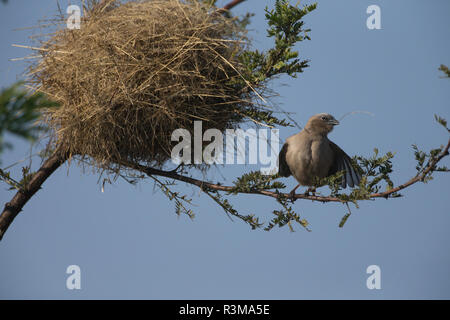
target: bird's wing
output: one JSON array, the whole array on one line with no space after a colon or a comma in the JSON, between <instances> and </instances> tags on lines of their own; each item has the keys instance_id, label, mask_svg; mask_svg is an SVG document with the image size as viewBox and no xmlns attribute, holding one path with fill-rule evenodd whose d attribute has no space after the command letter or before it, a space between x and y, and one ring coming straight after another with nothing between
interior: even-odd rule
<instances>
[{"instance_id":1,"label":"bird's wing","mask_svg":"<svg viewBox=\"0 0 450 320\"><path fill-rule=\"evenodd\" d=\"M288 145L289 144L285 143L282 148L279 154L278 161L278 168L279 166L278 172L280 176L284 177L288 177L292 174L288 165L286 161L286 155L288 147Z\"/></svg>"},{"instance_id":2,"label":"bird's wing","mask_svg":"<svg viewBox=\"0 0 450 320\"><path fill-rule=\"evenodd\" d=\"M330 142L330 146L334 154L334 159L331 167L328 173L328 176L332 175L340 171L346 171L342 178L341 187L345 189L346 185L353 187L360 184L361 177L358 171L353 167L351 159L341 148L331 141Z\"/></svg>"}]
</instances>

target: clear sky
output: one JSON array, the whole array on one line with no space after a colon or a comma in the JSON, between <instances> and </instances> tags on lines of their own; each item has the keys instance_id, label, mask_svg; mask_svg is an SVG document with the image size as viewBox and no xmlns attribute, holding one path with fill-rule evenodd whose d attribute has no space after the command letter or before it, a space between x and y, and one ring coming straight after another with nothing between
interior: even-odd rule
<instances>
[{"instance_id":1,"label":"clear sky","mask_svg":"<svg viewBox=\"0 0 450 320\"><path fill-rule=\"evenodd\" d=\"M307 232L299 226L293 234L287 228L253 231L242 222L229 220L219 207L197 189L180 184L177 189L193 197L197 218L176 217L173 206L148 180L135 187L119 181L102 192L96 175L72 165L60 168L24 208L0 243L0 298L69 299L90 298L185 299L283 299L350 298L369 299L450 298L450 234L449 175L439 174L428 184L418 184L404 191L405 198L362 202L341 230L337 225L347 210L340 204L322 204L299 200L293 206L310 222L312 232ZM283 77L273 82L273 89L280 95L275 101L301 125L314 113L328 112L339 118L349 111L366 110L374 115L357 114L346 117L329 137L350 154L371 155L375 146L382 152L395 151L393 180L396 184L407 181L416 172L412 144L428 150L447 142L448 134L434 121L433 114L439 114L449 120L450 80L440 78L439 64L450 64L449 20L450 2L446 0L424 1L341 0L337 1L319 1L318 8L305 19L312 32L312 41L301 43L301 57L311 59L311 66L296 79ZM57 8L54 0L10 0L8 5L0 4L0 87L6 87L20 78L26 64L8 59L26 56L30 52L10 45L30 43L27 38L33 31L16 29L33 26L44 16L52 16ZM271 45L265 34L264 7L273 5L274 1L250 0L232 10L240 14L249 11L256 14L251 25L254 46L265 49ZM244 195L230 199L241 212L253 212L267 221L278 206L274 200L258 196ZM235 177L256 168L242 165L230 165L210 172L206 178L231 183ZM2 155L3 166L24 158L30 153L29 144L9 137L16 147ZM374 4L381 7L381 30L370 30L366 27L367 7ZM68 290L66 269L70 264L81 267L81 290ZM366 268L377 264L381 270L381 290L368 290ZM14 195L3 184L0 188L1 206ZM284 128L279 132L283 140L296 132L298 128ZM295 185L293 178L284 179L289 188ZM60 1L62 9L67 6L67 1ZM33 165L37 168L39 160L35 158ZM20 172L20 165L13 172Z\"/></svg>"}]
</instances>

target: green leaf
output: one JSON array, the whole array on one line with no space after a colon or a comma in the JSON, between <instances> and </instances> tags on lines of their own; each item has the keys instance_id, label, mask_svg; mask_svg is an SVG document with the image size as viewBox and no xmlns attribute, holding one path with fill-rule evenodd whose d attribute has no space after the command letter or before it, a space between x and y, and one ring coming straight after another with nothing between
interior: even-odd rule
<instances>
[{"instance_id":1,"label":"green leaf","mask_svg":"<svg viewBox=\"0 0 450 320\"><path fill-rule=\"evenodd\" d=\"M10 87L2 90L0 93L0 153L7 148L11 148L10 144L4 142L3 137L4 133L8 132L30 141L36 140L39 132L46 130L47 129L42 126L37 125L36 122L41 115L41 110L47 108L58 107L57 103L47 99L44 94L40 93L29 94L22 86L23 82L18 82Z\"/></svg>"}]
</instances>

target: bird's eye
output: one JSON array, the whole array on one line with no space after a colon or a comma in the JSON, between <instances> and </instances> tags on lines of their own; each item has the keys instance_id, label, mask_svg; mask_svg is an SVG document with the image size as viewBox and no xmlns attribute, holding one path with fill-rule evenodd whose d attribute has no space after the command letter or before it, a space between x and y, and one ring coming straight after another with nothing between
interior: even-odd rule
<instances>
[{"instance_id":1,"label":"bird's eye","mask_svg":"<svg viewBox=\"0 0 450 320\"><path fill-rule=\"evenodd\" d=\"M327 121L329 119L325 116L324 115L321 119L324 121Z\"/></svg>"}]
</instances>

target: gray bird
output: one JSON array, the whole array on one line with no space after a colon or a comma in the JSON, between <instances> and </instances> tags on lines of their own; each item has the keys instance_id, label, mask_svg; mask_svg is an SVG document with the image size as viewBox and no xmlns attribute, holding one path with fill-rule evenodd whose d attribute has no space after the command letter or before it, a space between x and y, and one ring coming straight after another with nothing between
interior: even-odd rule
<instances>
[{"instance_id":1,"label":"gray bird","mask_svg":"<svg viewBox=\"0 0 450 320\"><path fill-rule=\"evenodd\" d=\"M361 177L359 173L353 166L350 157L338 146L328 139L327 135L332 131L334 126L340 124L332 115L325 113L321 113L311 117L307 123L303 130L287 139L280 152L278 157L279 165L279 175L283 177L288 177L292 174L299 183L290 193L291 197L294 198L295 190L301 185L310 187L314 186L315 178L323 178L334 174L340 171L345 171L341 183L342 188L348 186L353 187L359 184ZM309 188L307 192L314 189Z\"/></svg>"}]
</instances>

